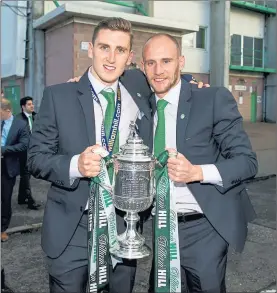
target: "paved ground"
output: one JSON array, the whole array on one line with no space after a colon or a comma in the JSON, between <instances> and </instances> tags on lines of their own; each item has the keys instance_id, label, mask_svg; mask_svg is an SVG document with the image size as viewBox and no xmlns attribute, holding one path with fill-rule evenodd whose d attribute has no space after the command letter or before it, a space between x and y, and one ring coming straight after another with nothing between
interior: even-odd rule
<instances>
[{"instance_id":1,"label":"paved ground","mask_svg":"<svg viewBox=\"0 0 277 293\"><path fill-rule=\"evenodd\" d=\"M277 245L276 224L276 178L272 178L267 180L255 182L248 185L249 193L253 204L257 212L258 216L254 223L249 225L249 235L244 252L240 255L230 251L227 272L227 280L228 292L260 292L261 290L276 289L276 280L275 275L277 263L275 254ZM43 253L40 247L40 230L30 233L11 235L10 240L2 245L2 264L5 266L7 282L16 292L48 292L48 282ZM13 200L13 204L14 212L11 226L16 226L26 224L37 223L41 221L43 210L37 211L30 211L21 206L17 206L17 189L15 189ZM135 292L146 292L149 271L150 259L140 261L137 275ZM33 191L38 201L45 204L47 184L41 181L33 180ZM151 222L145 228L148 243L151 241Z\"/></svg>"},{"instance_id":2,"label":"paved ground","mask_svg":"<svg viewBox=\"0 0 277 293\"><path fill-rule=\"evenodd\" d=\"M244 127L246 131L249 136L251 143L257 155L259 166L258 176L263 176L267 175L276 174L277 159L276 154L277 149L276 138L276 123L256 123L244 122Z\"/></svg>"}]
</instances>

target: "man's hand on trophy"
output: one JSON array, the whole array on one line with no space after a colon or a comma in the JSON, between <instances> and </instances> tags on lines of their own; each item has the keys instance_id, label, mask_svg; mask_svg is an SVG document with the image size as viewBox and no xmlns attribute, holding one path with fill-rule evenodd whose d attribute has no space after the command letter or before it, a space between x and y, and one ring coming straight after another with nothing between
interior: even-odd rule
<instances>
[{"instance_id":1,"label":"man's hand on trophy","mask_svg":"<svg viewBox=\"0 0 277 293\"><path fill-rule=\"evenodd\" d=\"M79 81L81 77L82 76L77 76L79 77L75 77L68 80L67 82L79 82Z\"/></svg>"},{"instance_id":2,"label":"man's hand on trophy","mask_svg":"<svg viewBox=\"0 0 277 293\"><path fill-rule=\"evenodd\" d=\"M177 157L170 156L168 160L167 167L168 165L168 174L170 179L175 182L188 183L198 181L202 181L203 179L203 174L202 169L200 165L195 165L191 164L189 160L186 159L184 155L183 155L179 153L178 152ZM176 150L172 149L167 149L169 153L176 153Z\"/></svg>"},{"instance_id":3,"label":"man's hand on trophy","mask_svg":"<svg viewBox=\"0 0 277 293\"><path fill-rule=\"evenodd\" d=\"M83 176L84 177L95 177L99 174L100 170L100 165L101 155L93 152L100 147L99 145L95 145L87 148L80 155L78 161L78 167L79 171Z\"/></svg>"}]
</instances>

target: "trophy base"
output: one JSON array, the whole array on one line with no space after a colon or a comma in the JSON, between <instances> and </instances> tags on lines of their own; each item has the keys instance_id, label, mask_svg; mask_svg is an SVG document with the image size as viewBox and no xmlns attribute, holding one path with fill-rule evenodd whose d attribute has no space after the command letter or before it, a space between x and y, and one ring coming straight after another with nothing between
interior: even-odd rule
<instances>
[{"instance_id":1,"label":"trophy base","mask_svg":"<svg viewBox=\"0 0 277 293\"><path fill-rule=\"evenodd\" d=\"M128 247L120 247L117 249L110 249L110 253L115 256L118 257L132 260L133 259L139 259L144 258L150 256L151 252L150 248L146 245L144 245L138 248Z\"/></svg>"}]
</instances>

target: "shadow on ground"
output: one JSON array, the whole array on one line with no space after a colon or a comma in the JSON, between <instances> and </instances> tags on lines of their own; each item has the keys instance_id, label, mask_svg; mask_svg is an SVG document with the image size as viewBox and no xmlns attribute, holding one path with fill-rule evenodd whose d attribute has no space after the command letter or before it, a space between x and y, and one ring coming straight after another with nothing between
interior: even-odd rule
<instances>
[{"instance_id":1,"label":"shadow on ground","mask_svg":"<svg viewBox=\"0 0 277 293\"><path fill-rule=\"evenodd\" d=\"M249 225L249 233L247 242L244 251L241 255L237 254L230 250L227 271L227 284L228 292L257 292L267 289L276 289L276 281L275 276L277 260L275 256L277 239L276 234L276 178L272 178L267 180L252 183L247 186L250 196L252 202L255 207L258 217L253 223ZM40 230L31 233L19 234L12 234L8 242L2 244L2 263L5 268L7 283L17 292L48 292L48 278L44 261L44 256L40 246ZM12 222L12 226L36 223L40 222L43 214L43 210L37 211L28 211L25 206L17 206L17 187L14 192L13 203L14 212ZM134 292L147 292L147 288L151 259L150 258L139 261L136 279L136 284ZM32 180L33 192L38 202L44 204L46 199L46 192L48 184L38 180ZM147 243L151 244L151 237L152 223L148 222L144 228L144 232L146 236Z\"/></svg>"}]
</instances>

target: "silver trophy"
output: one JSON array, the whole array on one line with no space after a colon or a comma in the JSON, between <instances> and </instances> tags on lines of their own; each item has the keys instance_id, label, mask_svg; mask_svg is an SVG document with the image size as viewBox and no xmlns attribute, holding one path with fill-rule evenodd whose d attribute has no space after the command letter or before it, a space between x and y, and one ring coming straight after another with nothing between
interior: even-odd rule
<instances>
[{"instance_id":1,"label":"silver trophy","mask_svg":"<svg viewBox=\"0 0 277 293\"><path fill-rule=\"evenodd\" d=\"M137 223L140 218L138 212L144 211L150 207L153 201L155 191L154 180L155 159L148 151L148 147L144 145L142 139L138 136L135 123L131 121L130 128L130 133L128 138L126 144L121 147L121 151L113 156L114 170L114 179L113 198L114 206L118 209L127 213L124 218L127 224L126 232L118 236L119 249L111 249L110 252L115 256L128 259L139 259L150 255L150 248L145 245L145 238L140 234L136 230Z\"/></svg>"}]
</instances>

